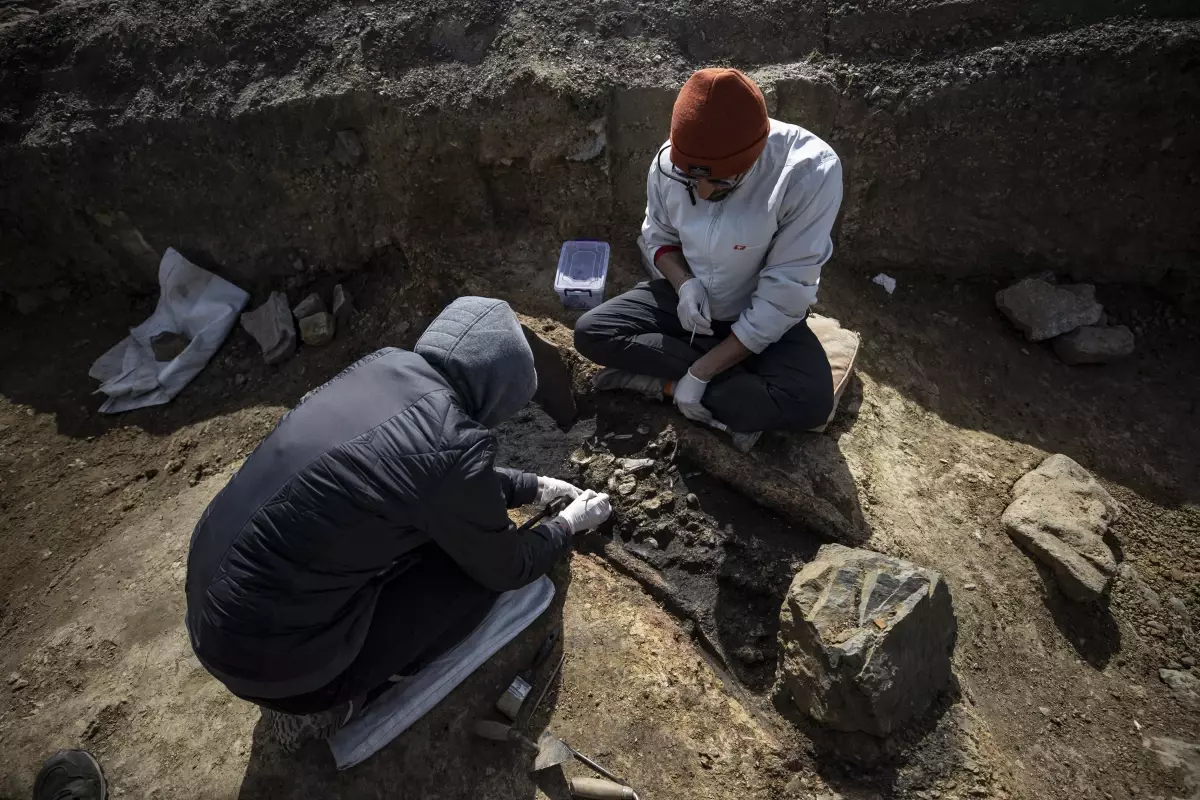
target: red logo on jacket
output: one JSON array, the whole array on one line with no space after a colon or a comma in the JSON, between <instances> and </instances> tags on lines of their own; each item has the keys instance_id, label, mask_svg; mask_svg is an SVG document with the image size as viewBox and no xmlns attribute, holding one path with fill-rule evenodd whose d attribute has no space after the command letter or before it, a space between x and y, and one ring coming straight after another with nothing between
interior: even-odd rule
<instances>
[{"instance_id":1,"label":"red logo on jacket","mask_svg":"<svg viewBox=\"0 0 1200 800\"><path fill-rule=\"evenodd\" d=\"M736 251L746 250L747 246L748 245L741 244L737 245L734 245L733 249Z\"/></svg>"}]
</instances>

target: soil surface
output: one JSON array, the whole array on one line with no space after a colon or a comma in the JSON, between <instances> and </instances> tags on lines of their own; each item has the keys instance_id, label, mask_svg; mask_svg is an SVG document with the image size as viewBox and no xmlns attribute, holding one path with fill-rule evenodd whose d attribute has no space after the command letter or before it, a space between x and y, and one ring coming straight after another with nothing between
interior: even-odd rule
<instances>
[{"instance_id":1,"label":"soil surface","mask_svg":"<svg viewBox=\"0 0 1200 800\"><path fill-rule=\"evenodd\" d=\"M322 744L284 755L264 737L257 709L232 697L194 661L182 625L184 559L191 527L206 503L285 410L352 360L382 345L410 345L436 309L459 292L503 295L555 344L566 345L573 315L556 308L554 296L447 271L442 282L417 281L401 260L356 273L348 282L360 311L327 349L306 348L279 368L266 367L246 334L237 329L209 366L172 404L115 417L99 415L86 367L151 310L154 298L77 294L28 317L0 319L0 743L0 796L25 797L41 759L58 747L86 746L102 757L117 797L565 797L559 775L530 776L517 756L467 735L552 625L563 626L567 665L532 726L548 726L652 797L992 797L1129 798L1187 796L1183 771L1164 768L1143 741L1152 736L1200 740L1200 714L1180 703L1157 677L1160 667L1190 668L1200 653L1192 616L1200 612L1200 529L1197 328L1168 302L1143 289L1100 287L1110 318L1137 326L1139 352L1128 362L1097 368L1064 366L1046 346L1024 343L993 308L994 281L948 283L905 273L892 297L856 271L831 269L819 310L864 334L859 374L829 432L855 482L871 548L939 569L950 585L959 622L954 686L882 762L863 768L844 762L826 733L794 721L773 690L778 608L791 576L822 542L798 519L783 519L708 476L676 442L686 423L667 407L619 395L580 394L582 420L566 434L532 407L499 429L505 462L607 489L613 458L645 458L632 487L614 487L615 520L599 533L579 538L576 554L554 574L560 591L554 610L413 729L362 767L338 774ZM1008 539L998 521L1012 483L1051 452L1065 452L1093 471L1127 508L1115 529L1125 562L1107 605L1080 607L1061 597L1052 577ZM632 252L616 248L612 290L638 279ZM290 281L293 302L314 287L328 293L333 277L305 273ZM579 388L586 387L587 367L570 357ZM762 442L764 459L780 443Z\"/></svg>"}]
</instances>

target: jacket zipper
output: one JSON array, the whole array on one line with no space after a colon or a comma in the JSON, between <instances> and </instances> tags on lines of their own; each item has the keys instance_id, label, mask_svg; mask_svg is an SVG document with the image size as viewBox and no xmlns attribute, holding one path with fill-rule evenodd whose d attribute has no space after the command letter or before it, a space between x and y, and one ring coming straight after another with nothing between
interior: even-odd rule
<instances>
[{"instance_id":1,"label":"jacket zipper","mask_svg":"<svg viewBox=\"0 0 1200 800\"><path fill-rule=\"evenodd\" d=\"M707 272L710 278L707 282L701 277L702 284L709 295L711 309L712 287L712 278L715 272L712 241L717 222L723 210L723 205L720 203L709 203L713 206L712 217L706 234L705 251L707 262Z\"/></svg>"}]
</instances>

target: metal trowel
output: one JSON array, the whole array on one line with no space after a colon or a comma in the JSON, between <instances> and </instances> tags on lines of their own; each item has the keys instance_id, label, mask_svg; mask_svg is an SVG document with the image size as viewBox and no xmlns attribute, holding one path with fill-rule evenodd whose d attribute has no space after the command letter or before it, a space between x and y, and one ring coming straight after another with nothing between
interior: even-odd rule
<instances>
[{"instance_id":1,"label":"metal trowel","mask_svg":"<svg viewBox=\"0 0 1200 800\"><path fill-rule=\"evenodd\" d=\"M625 782L596 762L575 750L563 740L546 731L542 733L536 743L514 728L499 722L480 720L475 723L474 731L478 736L495 741L516 743L536 754L532 771L538 772L576 759L597 773L622 786L628 786Z\"/></svg>"}]
</instances>

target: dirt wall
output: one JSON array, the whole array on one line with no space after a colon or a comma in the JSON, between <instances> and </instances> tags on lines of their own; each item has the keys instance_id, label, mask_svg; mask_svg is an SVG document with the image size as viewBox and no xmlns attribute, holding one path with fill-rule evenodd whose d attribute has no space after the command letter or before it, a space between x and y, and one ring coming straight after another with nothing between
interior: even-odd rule
<instances>
[{"instance_id":1,"label":"dirt wall","mask_svg":"<svg viewBox=\"0 0 1200 800\"><path fill-rule=\"evenodd\" d=\"M124 3L56 6L0 30L0 176L0 290L12 293L74 279L149 286L161 251L169 245L241 282L307 269L351 270L390 250L413 261L492 268L515 242L589 236L619 241L635 235L644 204L645 168L666 134L674 91L695 66L722 61L750 68L767 92L774 116L807 126L828 139L846 162L846 195L837 243L841 263L950 274L1015 273L1050 266L1096 280L1158 282L1171 275L1194 276L1200 239L1190 213L1200 199L1193 175L1200 135L1188 122L1200 109L1200 23L1161 20L1069 27L1072 8L1046 3L956 4L907 2L838 7L772 3L752 10L705 4L660 9L619 4L485 3L468 10L385 2L366 7L266 3L252 9L210 2L183 13L164 0L135 9ZM1166 15L1184 13L1165 0L1150 10Z\"/></svg>"}]
</instances>

